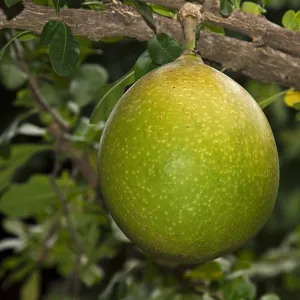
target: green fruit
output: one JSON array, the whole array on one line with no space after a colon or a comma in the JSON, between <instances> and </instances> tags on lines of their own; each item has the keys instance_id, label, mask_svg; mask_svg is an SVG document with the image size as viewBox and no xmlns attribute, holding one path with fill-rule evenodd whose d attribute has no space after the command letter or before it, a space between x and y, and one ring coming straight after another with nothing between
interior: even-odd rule
<instances>
[{"instance_id":1,"label":"green fruit","mask_svg":"<svg viewBox=\"0 0 300 300\"><path fill-rule=\"evenodd\" d=\"M105 201L115 221L128 238L146 252L158 258L179 263L203 262L233 251L238 248L257 233L267 221L273 208L277 193L279 178L278 154L271 129L265 116L253 98L239 85L227 76L204 64L201 59L193 55L185 55L173 62L153 71L142 78L124 94L110 115L101 138L98 161L100 183Z\"/></svg>"}]
</instances>

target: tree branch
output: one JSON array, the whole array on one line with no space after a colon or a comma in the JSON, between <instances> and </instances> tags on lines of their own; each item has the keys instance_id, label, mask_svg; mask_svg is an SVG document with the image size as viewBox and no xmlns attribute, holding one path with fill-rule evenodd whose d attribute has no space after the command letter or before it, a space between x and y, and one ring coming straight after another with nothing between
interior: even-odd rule
<instances>
[{"instance_id":1,"label":"tree branch","mask_svg":"<svg viewBox=\"0 0 300 300\"><path fill-rule=\"evenodd\" d=\"M216 61L228 69L240 72L255 79L265 82L273 82L300 90L300 58L296 57L268 47L257 47L255 43L251 43L212 33L205 32L201 32L199 41L197 45L204 59ZM92 40L96 41L108 36L125 36L135 38L139 40L149 40L154 34L137 11L133 8L122 4L118 5L110 5L106 10L100 11L96 11L77 9L62 9L59 18L70 26L74 34L82 36L86 36ZM29 2L25 2L24 10L16 17L8 21L4 13L0 8L0 28L7 28L26 29L36 33L40 34L47 21L58 18L54 9L49 7L37 6ZM180 42L184 41L181 25L178 21L159 16L155 16L158 33L164 32L172 36ZM297 39L293 40L291 36L283 47L290 47L293 43L297 45ZM285 29L281 29L285 32L285 36L299 34ZM235 12L233 16L226 19L222 18L223 22L229 22L230 18L235 19L237 12ZM90 177L90 169L83 172ZM182 2L182 0L174 0L174 3ZM90 179L93 184L97 181ZM155 0L156 4L162 0ZM171 3L171 1L165 1L165 3Z\"/></svg>"},{"instance_id":2,"label":"tree branch","mask_svg":"<svg viewBox=\"0 0 300 300\"><path fill-rule=\"evenodd\" d=\"M235 9L229 17L225 18L220 14L219 1L206 0L198 0L197 2L203 4L203 12L202 21L225 27L244 34L252 38L254 42L260 45L267 45L275 49L300 57L300 31L292 31L279 26L266 19L263 15L259 16L243 13L240 9ZM166 1L160 0L141 0L150 3L163 5L169 8L178 9L186 2L183 0L170 0Z\"/></svg>"},{"instance_id":3,"label":"tree branch","mask_svg":"<svg viewBox=\"0 0 300 300\"><path fill-rule=\"evenodd\" d=\"M252 43L231 38L217 34L202 32L200 36L197 46L204 58L217 62L226 68L240 73L263 82L270 82L289 87L293 87L298 90L300 90L300 59L269 47L257 47Z\"/></svg>"}]
</instances>

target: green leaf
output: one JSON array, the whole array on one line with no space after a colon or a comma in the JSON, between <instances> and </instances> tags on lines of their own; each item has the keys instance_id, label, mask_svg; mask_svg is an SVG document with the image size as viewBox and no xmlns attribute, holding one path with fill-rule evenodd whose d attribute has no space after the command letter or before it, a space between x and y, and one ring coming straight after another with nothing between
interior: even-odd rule
<instances>
[{"instance_id":1,"label":"green leaf","mask_svg":"<svg viewBox=\"0 0 300 300\"><path fill-rule=\"evenodd\" d=\"M28 217L45 210L48 206L57 203L57 197L53 188L49 180L48 176L42 175L38 175L31 178L28 182L21 184L13 184L9 189L2 197L0 204L0 210L4 213L10 216L15 217Z\"/></svg>"},{"instance_id":2,"label":"green leaf","mask_svg":"<svg viewBox=\"0 0 300 300\"><path fill-rule=\"evenodd\" d=\"M261 14L262 12L262 10L260 6L255 3L251 2L245 2L243 3L241 8L244 13L247 13L252 14L257 16Z\"/></svg>"},{"instance_id":3,"label":"green leaf","mask_svg":"<svg viewBox=\"0 0 300 300\"><path fill-rule=\"evenodd\" d=\"M64 6L67 1L68 0L53 0L53 2L55 9L57 13L58 14L59 14L60 8Z\"/></svg>"},{"instance_id":4,"label":"green leaf","mask_svg":"<svg viewBox=\"0 0 300 300\"><path fill-rule=\"evenodd\" d=\"M271 104L278 99L281 99L282 96L286 94L289 90L284 90L286 91L282 91L263 100L258 103L261 108L261 109L265 109L267 107Z\"/></svg>"},{"instance_id":5,"label":"green leaf","mask_svg":"<svg viewBox=\"0 0 300 300\"><path fill-rule=\"evenodd\" d=\"M1 60L2 59L5 52L9 45L16 39L20 38L21 36L29 34L30 32L26 30L27 31L23 31L16 34L11 38L10 39L2 48L0 52L0 62Z\"/></svg>"},{"instance_id":6,"label":"green leaf","mask_svg":"<svg viewBox=\"0 0 300 300\"><path fill-rule=\"evenodd\" d=\"M21 36L18 37L19 40L22 41L26 42L29 41L33 40L38 38L38 36L33 33L29 32L30 33L25 33L23 32Z\"/></svg>"},{"instance_id":7,"label":"green leaf","mask_svg":"<svg viewBox=\"0 0 300 300\"><path fill-rule=\"evenodd\" d=\"M20 293L21 293L21 300L38 300L40 297L40 285L41 277L39 272L37 270L35 273L34 271L23 285L22 285Z\"/></svg>"},{"instance_id":8,"label":"green leaf","mask_svg":"<svg viewBox=\"0 0 300 300\"><path fill-rule=\"evenodd\" d=\"M297 15L294 10L289 10L283 15L282 22L283 26L288 29L292 30L296 30L300 29L300 18L299 20L300 14L297 13ZM299 17L297 16L299 15Z\"/></svg>"},{"instance_id":9,"label":"green leaf","mask_svg":"<svg viewBox=\"0 0 300 300\"><path fill-rule=\"evenodd\" d=\"M57 87L56 89L53 85L46 83L41 83L40 86L40 91L47 103L53 107L58 106L60 103L60 95L58 94ZM26 107L30 108L35 107L35 102L32 95L31 91L27 88L18 91L16 99L14 102L14 106L19 107Z\"/></svg>"},{"instance_id":10,"label":"green leaf","mask_svg":"<svg viewBox=\"0 0 300 300\"><path fill-rule=\"evenodd\" d=\"M261 0L262 6L264 7L270 3L270 0Z\"/></svg>"},{"instance_id":11,"label":"green leaf","mask_svg":"<svg viewBox=\"0 0 300 300\"><path fill-rule=\"evenodd\" d=\"M176 11L172 9L167 8L161 5L155 4L150 4L151 9L152 7L153 12L154 12L160 15L171 18L175 18L176 14Z\"/></svg>"},{"instance_id":12,"label":"green leaf","mask_svg":"<svg viewBox=\"0 0 300 300\"><path fill-rule=\"evenodd\" d=\"M47 32L43 40L43 44L50 44L49 53L50 60L54 70L58 75L63 76L69 76L77 65L79 59L80 53L80 49L79 44L73 35L71 30L69 26L62 22L52 21L51 28ZM46 25L50 23L48 22Z\"/></svg>"},{"instance_id":13,"label":"green leaf","mask_svg":"<svg viewBox=\"0 0 300 300\"><path fill-rule=\"evenodd\" d=\"M24 84L27 79L27 74L24 73L21 69L16 60L14 60L9 57L4 58L0 63L0 80L3 85L8 89L10 90L14 90L19 88Z\"/></svg>"},{"instance_id":14,"label":"green leaf","mask_svg":"<svg viewBox=\"0 0 300 300\"><path fill-rule=\"evenodd\" d=\"M4 0L7 7L10 7L18 3L19 2L21 1L19 0Z\"/></svg>"},{"instance_id":15,"label":"green leaf","mask_svg":"<svg viewBox=\"0 0 300 300\"><path fill-rule=\"evenodd\" d=\"M59 26L61 26L62 23L54 20L51 20L46 23L41 34L40 39L40 44L43 46L48 46L51 44L55 37L57 33Z\"/></svg>"},{"instance_id":16,"label":"green leaf","mask_svg":"<svg viewBox=\"0 0 300 300\"><path fill-rule=\"evenodd\" d=\"M149 5L138 0L131 0L134 4L139 13L143 16L146 21L155 28L155 22L153 16L152 10L150 6Z\"/></svg>"},{"instance_id":17,"label":"green leaf","mask_svg":"<svg viewBox=\"0 0 300 300\"><path fill-rule=\"evenodd\" d=\"M95 264L89 266L80 272L80 278L84 283L87 287L90 287L101 280L103 276L103 271L100 267Z\"/></svg>"},{"instance_id":18,"label":"green leaf","mask_svg":"<svg viewBox=\"0 0 300 300\"><path fill-rule=\"evenodd\" d=\"M212 32L213 32L224 35L225 33L225 31L223 27L217 25L211 24L206 23L204 26L204 28Z\"/></svg>"},{"instance_id":19,"label":"green leaf","mask_svg":"<svg viewBox=\"0 0 300 300\"><path fill-rule=\"evenodd\" d=\"M96 93L99 89L102 86L106 83L108 78L108 74L106 70L102 67L98 65L94 64L83 64L75 75L71 83L70 90L75 98L75 102L81 107L82 107L90 103L94 98Z\"/></svg>"},{"instance_id":20,"label":"green leaf","mask_svg":"<svg viewBox=\"0 0 300 300\"><path fill-rule=\"evenodd\" d=\"M232 0L231 3L232 1L233 8L235 8L239 9L240 8L241 0Z\"/></svg>"},{"instance_id":21,"label":"green leaf","mask_svg":"<svg viewBox=\"0 0 300 300\"><path fill-rule=\"evenodd\" d=\"M108 84L101 87L97 94L101 97L100 101L94 110L91 117L90 122L92 124L97 124L102 121L106 120L110 112L123 94L126 87L131 84L135 81L135 71L131 70L117 81L113 83Z\"/></svg>"},{"instance_id":22,"label":"green leaf","mask_svg":"<svg viewBox=\"0 0 300 300\"><path fill-rule=\"evenodd\" d=\"M155 64L150 57L149 52L146 50L138 59L134 67L135 75L135 79L137 80L149 72L160 66L156 64Z\"/></svg>"},{"instance_id":23,"label":"green leaf","mask_svg":"<svg viewBox=\"0 0 300 300\"><path fill-rule=\"evenodd\" d=\"M240 278L225 282L224 286L223 287L223 292L225 299L235 300L239 300L243 299L244 300L254 300L256 296L256 288L251 282L240 277Z\"/></svg>"},{"instance_id":24,"label":"green leaf","mask_svg":"<svg viewBox=\"0 0 300 300\"><path fill-rule=\"evenodd\" d=\"M11 147L11 151L9 159L1 159L0 157L0 170L1 168L0 177L0 190L1 190L7 186L10 182L12 176L16 168L19 167L28 161L32 156L38 152L51 149L51 147L47 145L29 144L24 144L20 145L15 145Z\"/></svg>"},{"instance_id":25,"label":"green leaf","mask_svg":"<svg viewBox=\"0 0 300 300\"><path fill-rule=\"evenodd\" d=\"M17 219L10 218L6 218L3 222L2 226L8 233L13 234L20 237L24 237L26 234L26 228L24 223Z\"/></svg>"},{"instance_id":26,"label":"green leaf","mask_svg":"<svg viewBox=\"0 0 300 300\"><path fill-rule=\"evenodd\" d=\"M232 4L230 0L221 0L220 3L220 13L225 17L226 17L230 16L233 10L233 8Z\"/></svg>"},{"instance_id":27,"label":"green leaf","mask_svg":"<svg viewBox=\"0 0 300 300\"><path fill-rule=\"evenodd\" d=\"M19 128L17 132L20 134L26 135L29 136L43 136L46 134L47 130L48 129L37 126L33 124L27 123L23 123Z\"/></svg>"},{"instance_id":28,"label":"green leaf","mask_svg":"<svg viewBox=\"0 0 300 300\"><path fill-rule=\"evenodd\" d=\"M7 239L2 239L0 242L0 253L1 251L10 250L20 250L24 246L24 242L21 239L17 238L5 238Z\"/></svg>"},{"instance_id":29,"label":"green leaf","mask_svg":"<svg viewBox=\"0 0 300 300\"><path fill-rule=\"evenodd\" d=\"M215 261L211 261L207 263L206 263L186 272L185 276L192 279L199 279L212 281L219 280L223 277L223 272L221 266Z\"/></svg>"},{"instance_id":30,"label":"green leaf","mask_svg":"<svg viewBox=\"0 0 300 300\"><path fill-rule=\"evenodd\" d=\"M153 62L159 65L163 65L169 63L173 61L177 58L179 57L183 50L183 49L178 43L178 42L171 37L164 33L160 33L162 34L157 35L150 40L149 40L148 44L148 48L149 54Z\"/></svg>"},{"instance_id":31,"label":"green leaf","mask_svg":"<svg viewBox=\"0 0 300 300\"><path fill-rule=\"evenodd\" d=\"M263 295L260 299L261 300L280 300L280 299L277 295L273 294L265 294L267 295Z\"/></svg>"}]
</instances>

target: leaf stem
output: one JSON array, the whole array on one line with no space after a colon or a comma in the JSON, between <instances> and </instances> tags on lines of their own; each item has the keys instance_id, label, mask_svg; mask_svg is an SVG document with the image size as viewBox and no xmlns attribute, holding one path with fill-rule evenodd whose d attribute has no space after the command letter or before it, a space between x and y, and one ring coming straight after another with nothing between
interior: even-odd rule
<instances>
[{"instance_id":1,"label":"leaf stem","mask_svg":"<svg viewBox=\"0 0 300 300\"><path fill-rule=\"evenodd\" d=\"M262 110L263 109L265 108L274 102L279 97L285 94L289 91L289 89L278 93L278 94L273 95L266 99L258 103Z\"/></svg>"}]
</instances>

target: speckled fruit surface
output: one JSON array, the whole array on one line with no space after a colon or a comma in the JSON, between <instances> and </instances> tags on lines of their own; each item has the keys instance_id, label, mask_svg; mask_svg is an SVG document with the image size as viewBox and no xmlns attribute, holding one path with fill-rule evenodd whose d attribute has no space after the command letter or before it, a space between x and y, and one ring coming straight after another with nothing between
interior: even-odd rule
<instances>
[{"instance_id":1,"label":"speckled fruit surface","mask_svg":"<svg viewBox=\"0 0 300 300\"><path fill-rule=\"evenodd\" d=\"M185 55L173 62L153 71L145 76L126 92L115 107L108 120L101 139L98 160L98 169L101 187L105 201L115 221L128 238L146 252L159 258L180 263L204 262L235 250L258 232L266 222L273 208L277 193L279 177L278 154L271 129L265 116L254 100L241 86L225 75L202 63L201 59L192 55Z\"/></svg>"}]
</instances>

